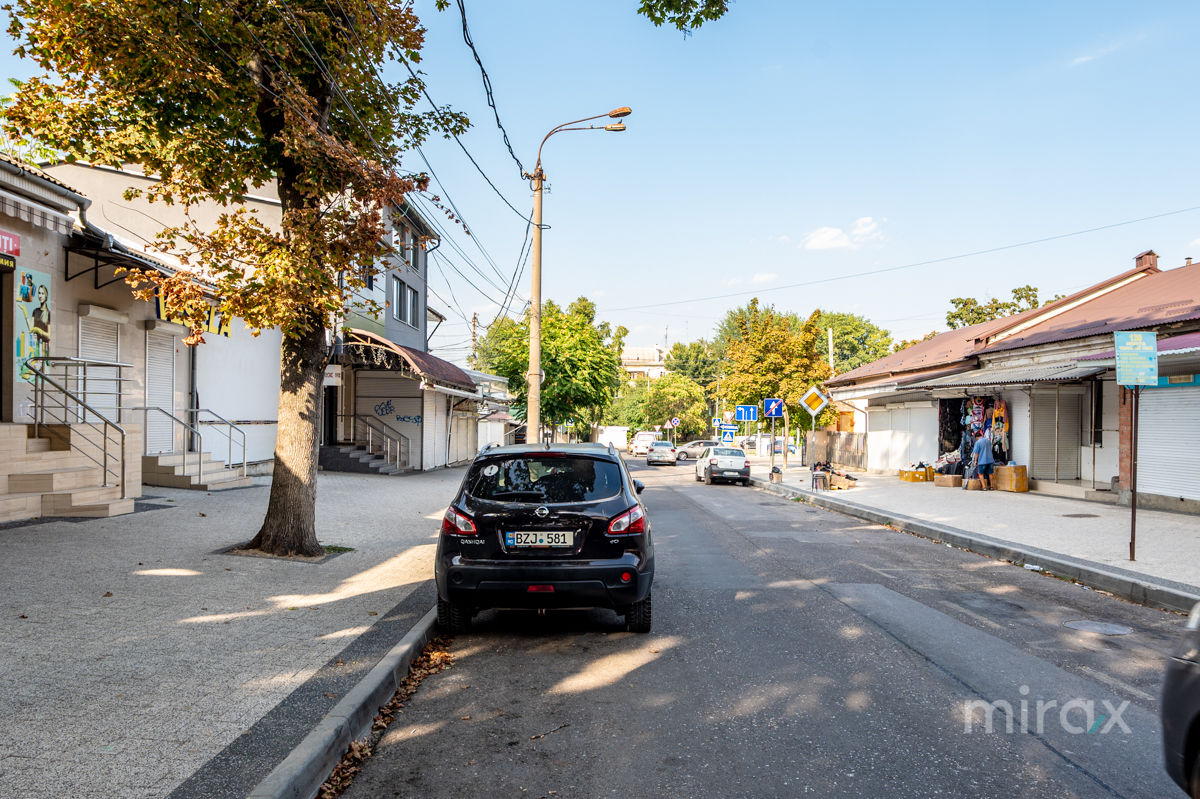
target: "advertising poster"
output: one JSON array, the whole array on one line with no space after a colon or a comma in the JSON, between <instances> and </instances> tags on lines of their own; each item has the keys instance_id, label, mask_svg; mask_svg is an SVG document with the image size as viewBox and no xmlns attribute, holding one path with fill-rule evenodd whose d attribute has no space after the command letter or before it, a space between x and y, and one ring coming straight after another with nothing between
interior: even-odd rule
<instances>
[{"instance_id":1,"label":"advertising poster","mask_svg":"<svg viewBox=\"0 0 1200 799\"><path fill-rule=\"evenodd\" d=\"M51 329L51 280L47 273L19 268L14 272L14 297L16 308L14 319L15 366L18 379L30 381L31 374L26 364L30 358L50 355Z\"/></svg>"}]
</instances>

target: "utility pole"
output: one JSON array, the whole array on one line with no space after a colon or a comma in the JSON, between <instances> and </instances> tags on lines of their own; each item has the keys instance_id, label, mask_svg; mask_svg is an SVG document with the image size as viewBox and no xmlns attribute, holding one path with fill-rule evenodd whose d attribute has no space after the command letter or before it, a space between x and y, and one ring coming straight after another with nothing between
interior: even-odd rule
<instances>
[{"instance_id":1,"label":"utility pole","mask_svg":"<svg viewBox=\"0 0 1200 799\"><path fill-rule=\"evenodd\" d=\"M541 333L542 231L542 204L544 173L541 167L539 149L539 161L532 176L533 184L533 200L531 260L532 269L531 280L529 329L530 333L529 369L527 375L527 443L541 443L540 416L541 356Z\"/></svg>"},{"instance_id":2,"label":"utility pole","mask_svg":"<svg viewBox=\"0 0 1200 799\"><path fill-rule=\"evenodd\" d=\"M826 330L828 330L828 359L831 372L833 372L834 368L833 330L831 327Z\"/></svg>"}]
</instances>

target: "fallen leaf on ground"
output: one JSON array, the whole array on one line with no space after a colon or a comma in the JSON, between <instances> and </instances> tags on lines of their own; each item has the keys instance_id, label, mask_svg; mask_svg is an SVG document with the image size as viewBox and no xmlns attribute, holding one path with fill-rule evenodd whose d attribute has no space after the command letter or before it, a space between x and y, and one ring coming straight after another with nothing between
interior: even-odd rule
<instances>
[{"instance_id":1,"label":"fallen leaf on ground","mask_svg":"<svg viewBox=\"0 0 1200 799\"><path fill-rule=\"evenodd\" d=\"M111 591L106 591L102 596L107 598L108 597L112 597L113 595Z\"/></svg>"}]
</instances>

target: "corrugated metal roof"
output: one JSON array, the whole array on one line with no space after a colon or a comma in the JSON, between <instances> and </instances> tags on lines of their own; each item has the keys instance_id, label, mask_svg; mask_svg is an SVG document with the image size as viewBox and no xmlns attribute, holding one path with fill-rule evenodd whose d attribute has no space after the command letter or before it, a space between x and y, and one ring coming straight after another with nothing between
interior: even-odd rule
<instances>
[{"instance_id":1,"label":"corrugated metal roof","mask_svg":"<svg viewBox=\"0 0 1200 799\"><path fill-rule=\"evenodd\" d=\"M1018 368L1010 368L999 367L975 370L909 386L932 389L939 388L965 388L1032 383L1069 381L1091 376L1107 370L1108 366L1083 366L1070 362Z\"/></svg>"}]
</instances>

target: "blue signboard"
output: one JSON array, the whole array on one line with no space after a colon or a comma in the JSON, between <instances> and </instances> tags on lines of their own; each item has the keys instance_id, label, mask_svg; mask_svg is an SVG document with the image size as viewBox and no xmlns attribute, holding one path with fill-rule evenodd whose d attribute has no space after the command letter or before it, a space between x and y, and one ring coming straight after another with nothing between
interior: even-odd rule
<instances>
[{"instance_id":1,"label":"blue signboard","mask_svg":"<svg viewBox=\"0 0 1200 799\"><path fill-rule=\"evenodd\" d=\"M737 432L739 428L734 424L727 424L721 423L719 427L721 431Z\"/></svg>"},{"instance_id":2,"label":"blue signboard","mask_svg":"<svg viewBox=\"0 0 1200 799\"><path fill-rule=\"evenodd\" d=\"M758 409L757 405L736 405L735 420L739 422L752 422L757 421L758 415Z\"/></svg>"},{"instance_id":3,"label":"blue signboard","mask_svg":"<svg viewBox=\"0 0 1200 799\"><path fill-rule=\"evenodd\" d=\"M764 415L768 418L783 418L783 403L781 399L770 398L764 400Z\"/></svg>"},{"instance_id":4,"label":"blue signboard","mask_svg":"<svg viewBox=\"0 0 1200 799\"><path fill-rule=\"evenodd\" d=\"M723 443L734 443L734 431L725 430L722 434L721 439Z\"/></svg>"},{"instance_id":5,"label":"blue signboard","mask_svg":"<svg viewBox=\"0 0 1200 799\"><path fill-rule=\"evenodd\" d=\"M1158 382L1157 344L1155 332L1115 332L1117 384L1127 386L1157 386Z\"/></svg>"}]
</instances>

